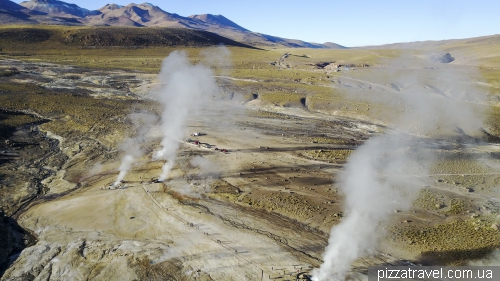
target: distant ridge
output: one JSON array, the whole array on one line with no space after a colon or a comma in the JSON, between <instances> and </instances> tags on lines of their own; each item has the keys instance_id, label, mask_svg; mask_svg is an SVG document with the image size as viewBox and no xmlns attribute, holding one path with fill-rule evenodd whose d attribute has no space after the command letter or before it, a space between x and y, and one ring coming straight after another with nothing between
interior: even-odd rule
<instances>
[{"instance_id":1,"label":"distant ridge","mask_svg":"<svg viewBox=\"0 0 500 281\"><path fill-rule=\"evenodd\" d=\"M209 31L236 41L253 46L310 48L331 48L340 49L346 47L333 43L320 44L316 43L311 43L300 40L284 38L253 32L235 23L222 15L204 14L186 17L164 11L159 7L149 3L136 4L132 3L125 6L114 4L108 4L97 10L91 11L72 4L57 0L35 0L27 1L17 4L9 0L0 0L0 24L46 24L69 25L100 26L158 27L185 28L189 29Z\"/></svg>"},{"instance_id":2,"label":"distant ridge","mask_svg":"<svg viewBox=\"0 0 500 281\"><path fill-rule=\"evenodd\" d=\"M419 50L420 56L431 61L443 62L466 65L480 65L483 67L498 67L496 62L500 61L500 34L492 35L469 38L441 40L437 41L432 40L412 42L388 44L384 45L356 47L356 49L382 49L405 50L409 52L412 50ZM418 54L412 53L412 56L419 56Z\"/></svg>"},{"instance_id":3,"label":"distant ridge","mask_svg":"<svg viewBox=\"0 0 500 281\"><path fill-rule=\"evenodd\" d=\"M500 46L500 34L493 35L483 36L471 38L458 39L436 40L417 41L413 42L407 42L387 44L382 45L370 46L362 46L356 48L371 49L375 49L373 48L382 49L422 49L442 47L443 48L453 44L466 45L474 45L480 43L484 43L492 45Z\"/></svg>"},{"instance_id":4,"label":"distant ridge","mask_svg":"<svg viewBox=\"0 0 500 281\"><path fill-rule=\"evenodd\" d=\"M322 45L327 47L331 49L347 49L347 47L334 43L330 42L326 42L322 44Z\"/></svg>"},{"instance_id":5,"label":"distant ridge","mask_svg":"<svg viewBox=\"0 0 500 281\"><path fill-rule=\"evenodd\" d=\"M116 26L123 25L146 26L173 27L184 27L178 22L186 22L185 18L176 14L166 12L157 6L147 3L143 3L141 4L131 4L124 6L113 4L109 4L99 9L97 15L89 16L84 19L87 25L101 25Z\"/></svg>"},{"instance_id":6,"label":"distant ridge","mask_svg":"<svg viewBox=\"0 0 500 281\"><path fill-rule=\"evenodd\" d=\"M196 19L204 22L210 24L217 25L223 27L229 27L243 31L248 31L246 32L250 31L240 26L232 21L221 15L203 14L201 15L193 15L189 16L189 18Z\"/></svg>"},{"instance_id":7,"label":"distant ridge","mask_svg":"<svg viewBox=\"0 0 500 281\"><path fill-rule=\"evenodd\" d=\"M30 10L45 13L48 15L61 16L70 15L68 16L85 17L99 12L95 11L90 11L86 9L80 7L74 4L70 4L62 1L54 0L32 0L30 1L25 1L20 3L20 5Z\"/></svg>"}]
</instances>

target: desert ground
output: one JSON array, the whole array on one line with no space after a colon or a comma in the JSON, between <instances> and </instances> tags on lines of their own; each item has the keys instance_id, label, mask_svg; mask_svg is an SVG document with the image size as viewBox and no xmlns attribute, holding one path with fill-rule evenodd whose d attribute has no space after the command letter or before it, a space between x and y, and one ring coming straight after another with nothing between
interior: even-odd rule
<instances>
[{"instance_id":1,"label":"desert ground","mask_svg":"<svg viewBox=\"0 0 500 281\"><path fill-rule=\"evenodd\" d=\"M393 264L461 265L489 257L500 246L500 158L497 66L488 59L489 52L468 53L466 48L451 52L455 62L441 63L428 58L425 47L420 46L410 53L392 49L352 50L275 49L261 50L229 47L229 63L213 69L220 91L200 108L190 113L177 152L176 164L165 182L155 182L164 162L151 159L159 141L150 144L117 188L110 187L118 175L122 153L120 143L135 130L127 120L129 112L147 111L158 114L160 107L149 95L159 84L157 76L161 60L176 48L162 49L117 50L74 49L67 54L44 51L4 49L0 54L1 160L0 165L2 223L0 236L2 280L296 280L298 273L307 273L321 265L330 230L344 219L345 195L339 188L341 175L350 156L369 139L383 134L407 137L413 143L426 142L435 159L430 166L415 168L416 173L399 175L423 182L407 210L396 210L378 226L379 240L370 253L354 261L349 279L362 278L369 266ZM397 102L414 81L391 79L403 75L414 77L437 99L459 92L465 104L484 115L484 122L478 133L437 130L423 132L419 130L419 120L410 120L398 128L397 115L413 109ZM203 62L199 48L185 48L193 63ZM195 158L204 159L205 167L192 165ZM483 99L476 99L475 91L487 93Z\"/></svg>"}]
</instances>

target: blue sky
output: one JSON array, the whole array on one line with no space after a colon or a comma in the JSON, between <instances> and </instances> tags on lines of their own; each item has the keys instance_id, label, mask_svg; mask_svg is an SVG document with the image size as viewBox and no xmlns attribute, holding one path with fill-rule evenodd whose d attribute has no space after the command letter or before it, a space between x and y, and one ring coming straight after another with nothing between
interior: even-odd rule
<instances>
[{"instance_id":1,"label":"blue sky","mask_svg":"<svg viewBox=\"0 0 500 281\"><path fill-rule=\"evenodd\" d=\"M184 16L207 13L220 14L250 30L271 35L319 43L332 42L347 46L376 45L390 43L475 37L500 33L500 1L496 0L351 0L320 0L298 1L266 0L240 1L228 0L180 0L172 1L148 0L148 2L158 6L166 11ZM87 9L97 9L107 4L106 0L66 0ZM129 4L130 0L116 0L112 3L123 5Z\"/></svg>"}]
</instances>

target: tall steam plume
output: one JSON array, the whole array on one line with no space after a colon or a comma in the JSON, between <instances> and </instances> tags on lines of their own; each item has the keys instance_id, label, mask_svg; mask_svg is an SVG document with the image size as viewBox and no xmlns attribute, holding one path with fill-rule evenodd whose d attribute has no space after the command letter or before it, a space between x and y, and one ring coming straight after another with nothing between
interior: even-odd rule
<instances>
[{"instance_id":1,"label":"tall steam plume","mask_svg":"<svg viewBox=\"0 0 500 281\"><path fill-rule=\"evenodd\" d=\"M127 138L120 146L121 150L127 153L123 156L121 164L119 168L120 172L113 184L114 187L118 186L125 177L137 159L143 156L145 148L143 147L147 142L153 138L150 133L151 133L151 128L159 121L156 115L149 113L133 113L128 116L128 118L132 124L132 126L137 132L135 136L131 138Z\"/></svg>"},{"instance_id":2,"label":"tall steam plume","mask_svg":"<svg viewBox=\"0 0 500 281\"><path fill-rule=\"evenodd\" d=\"M432 150L437 140L454 141L465 135L476 135L481 125L480 111L473 108L473 103L463 101L475 97L476 101L480 94L465 86L457 90L456 81L464 81L458 72L447 71L439 73L435 71L429 75L432 79L425 79L421 77L399 77L394 83L404 86L402 91L392 98L394 102L391 107L399 107L401 113L393 124L396 130L371 139L353 153L345 167L345 171L341 176L341 189L345 196L345 217L340 223L332 228L328 244L323 257L324 263L312 272L314 281L344 281L353 261L369 253L375 245L377 238L378 225L386 220L389 215L395 209L404 210L409 208L414 196L425 183L421 180L428 177L415 177L411 175L428 175L428 168L434 160ZM442 89L438 94L434 93L436 89ZM377 102L371 95L371 102ZM437 76L444 79L433 79Z\"/></svg>"},{"instance_id":3,"label":"tall steam plume","mask_svg":"<svg viewBox=\"0 0 500 281\"><path fill-rule=\"evenodd\" d=\"M196 114L198 107L212 95L216 93L218 88L212 72L209 68L200 64L195 65L191 65L185 53L184 52L174 51L163 61L162 68L159 74L159 81L164 85L156 94L157 99L163 106L160 129L162 135L161 148L155 152L153 159L166 161L163 167L159 180L164 181L168 176L170 171L173 167L175 162L176 152L179 146L179 142L183 135L183 130L187 117L191 114Z\"/></svg>"}]
</instances>

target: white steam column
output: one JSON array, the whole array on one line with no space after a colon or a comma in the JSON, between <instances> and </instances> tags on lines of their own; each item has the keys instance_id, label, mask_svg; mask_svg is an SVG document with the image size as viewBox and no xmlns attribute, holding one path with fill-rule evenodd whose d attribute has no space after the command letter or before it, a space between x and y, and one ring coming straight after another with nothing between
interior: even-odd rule
<instances>
[{"instance_id":1,"label":"white steam column","mask_svg":"<svg viewBox=\"0 0 500 281\"><path fill-rule=\"evenodd\" d=\"M188 116L196 111L202 103L208 101L208 97L216 93L218 88L213 73L210 68L200 64L192 65L184 52L173 51L163 62L159 77L160 82L165 86L156 93L157 99L163 106L160 129L162 135L161 148L154 153L153 159L166 161L162 168L162 172L158 180L163 181L167 179L169 174L175 163L176 153L179 146L179 139L182 139L186 120Z\"/></svg>"},{"instance_id":2,"label":"white steam column","mask_svg":"<svg viewBox=\"0 0 500 281\"><path fill-rule=\"evenodd\" d=\"M128 119L132 124L132 128L136 130L135 136L125 139L120 145L120 150L125 153L122 160L119 170L120 171L112 187L117 187L125 177L129 171L140 157L142 157L144 153L143 145L153 139L151 135L151 128L155 126L158 122L158 117L152 113L144 112L136 113L129 114Z\"/></svg>"},{"instance_id":3,"label":"white steam column","mask_svg":"<svg viewBox=\"0 0 500 281\"><path fill-rule=\"evenodd\" d=\"M428 175L428 168L434 163L435 155L431 148L436 140L454 141L450 136L477 136L482 124L482 113L473 102L482 103L486 94L469 85L461 84L457 87L456 81L467 81L462 72L446 68L429 72L427 78L421 75L399 76L395 75L390 82L405 86L401 92L389 99L377 96L377 91L367 97L371 102L388 105L394 109L399 109L400 113L391 120L399 133L387 134L372 138L352 154L342 175L340 188L345 195L346 204L345 209L346 215L340 223L332 228L328 245L323 256L324 263L312 272L312 281L344 281L353 261L369 253L375 246L381 230L377 225L386 220L393 209L405 210L409 208L415 195L425 184L422 180L429 177L415 177L411 175ZM439 89L442 94L436 96L433 89ZM435 79L440 76L447 79ZM403 65L408 63L401 61Z\"/></svg>"}]
</instances>

